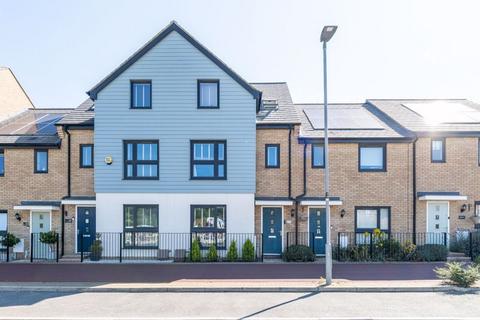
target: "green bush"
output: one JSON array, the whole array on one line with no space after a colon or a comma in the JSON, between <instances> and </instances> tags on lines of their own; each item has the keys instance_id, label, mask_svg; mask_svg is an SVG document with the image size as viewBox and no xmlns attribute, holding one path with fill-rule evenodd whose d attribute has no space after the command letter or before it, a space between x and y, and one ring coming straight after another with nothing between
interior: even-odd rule
<instances>
[{"instance_id":1,"label":"green bush","mask_svg":"<svg viewBox=\"0 0 480 320\"><path fill-rule=\"evenodd\" d=\"M217 249L215 244L213 244L209 247L207 255L207 260L210 262L216 262L218 259Z\"/></svg>"},{"instance_id":2,"label":"green bush","mask_svg":"<svg viewBox=\"0 0 480 320\"><path fill-rule=\"evenodd\" d=\"M57 233L54 231L50 231L48 232L44 232L40 233L40 240L42 243L49 244L55 244L57 241Z\"/></svg>"},{"instance_id":3,"label":"green bush","mask_svg":"<svg viewBox=\"0 0 480 320\"><path fill-rule=\"evenodd\" d=\"M0 242L2 246L7 247L12 247L19 243L20 241L21 240L14 235L10 233L7 233L4 238Z\"/></svg>"},{"instance_id":4,"label":"green bush","mask_svg":"<svg viewBox=\"0 0 480 320\"><path fill-rule=\"evenodd\" d=\"M247 239L243 245L242 250L242 260L248 262L256 261L255 260L255 249L253 244L251 240L249 239Z\"/></svg>"},{"instance_id":5,"label":"green bush","mask_svg":"<svg viewBox=\"0 0 480 320\"><path fill-rule=\"evenodd\" d=\"M473 264L474 262L474 266L475 265L478 267L480 267L480 256L477 256L474 260Z\"/></svg>"},{"instance_id":6,"label":"green bush","mask_svg":"<svg viewBox=\"0 0 480 320\"><path fill-rule=\"evenodd\" d=\"M101 237L97 235L96 241L95 239L90 247L90 260L93 261L98 261L100 260L102 256L103 248L102 244Z\"/></svg>"},{"instance_id":7,"label":"green bush","mask_svg":"<svg viewBox=\"0 0 480 320\"><path fill-rule=\"evenodd\" d=\"M417 246L416 255L416 260L419 261L433 262L436 261L445 261L447 260L448 250L444 245L432 244L427 244L423 245Z\"/></svg>"},{"instance_id":8,"label":"green bush","mask_svg":"<svg viewBox=\"0 0 480 320\"><path fill-rule=\"evenodd\" d=\"M288 261L305 262L309 261L313 261L315 260L315 256L311 248L307 246L303 245L292 245L287 248L283 255L284 259L284 260Z\"/></svg>"},{"instance_id":9,"label":"green bush","mask_svg":"<svg viewBox=\"0 0 480 320\"><path fill-rule=\"evenodd\" d=\"M370 256L369 251L369 246L365 245L350 245L345 248L335 249L334 256L338 261L352 261L356 262L361 261L366 261L370 260L369 257Z\"/></svg>"},{"instance_id":10,"label":"green bush","mask_svg":"<svg viewBox=\"0 0 480 320\"><path fill-rule=\"evenodd\" d=\"M193 262L200 262L202 257L201 256L200 242L198 238L196 238L192 243L190 256L190 260Z\"/></svg>"},{"instance_id":11,"label":"green bush","mask_svg":"<svg viewBox=\"0 0 480 320\"><path fill-rule=\"evenodd\" d=\"M456 262L446 263L446 267L442 268L436 268L435 271L438 277L444 281L450 284L463 287L469 287L473 285L476 281L480 280L480 270L478 266L472 265L466 266L463 264Z\"/></svg>"},{"instance_id":12,"label":"green bush","mask_svg":"<svg viewBox=\"0 0 480 320\"><path fill-rule=\"evenodd\" d=\"M238 255L236 242L234 239L230 244L227 254L227 261L233 262L238 260Z\"/></svg>"},{"instance_id":13,"label":"green bush","mask_svg":"<svg viewBox=\"0 0 480 320\"><path fill-rule=\"evenodd\" d=\"M451 252L462 253L466 253L466 251L469 245L469 241L468 236L466 237L461 237L457 238L455 237L451 237L449 245L449 249Z\"/></svg>"}]
</instances>

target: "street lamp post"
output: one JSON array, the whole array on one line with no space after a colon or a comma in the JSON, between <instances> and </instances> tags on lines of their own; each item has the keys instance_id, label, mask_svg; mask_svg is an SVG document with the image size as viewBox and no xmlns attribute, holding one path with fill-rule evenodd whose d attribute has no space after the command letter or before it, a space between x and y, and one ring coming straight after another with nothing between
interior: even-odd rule
<instances>
[{"instance_id":1,"label":"street lamp post","mask_svg":"<svg viewBox=\"0 0 480 320\"><path fill-rule=\"evenodd\" d=\"M326 261L325 265L326 273L326 284L329 285L332 283L332 256L330 211L329 196L329 167L328 124L328 111L327 88L327 43L333 36L338 26L325 26L322 31L320 40L323 44L323 70L324 92L324 154L325 158L324 181L326 216L326 236L325 255Z\"/></svg>"}]
</instances>

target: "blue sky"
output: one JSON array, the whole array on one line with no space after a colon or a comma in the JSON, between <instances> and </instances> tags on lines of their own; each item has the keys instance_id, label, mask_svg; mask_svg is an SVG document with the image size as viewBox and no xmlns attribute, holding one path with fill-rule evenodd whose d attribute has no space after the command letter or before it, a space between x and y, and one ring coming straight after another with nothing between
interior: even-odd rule
<instances>
[{"instance_id":1,"label":"blue sky","mask_svg":"<svg viewBox=\"0 0 480 320\"><path fill-rule=\"evenodd\" d=\"M478 16L480 5L477 1L343 0L327 1L287 0L173 1L88 1L23 1L0 0L0 65L11 67L36 105L40 107L74 107L86 98L85 92L93 86L171 21L175 20L237 72L248 81L288 81L295 102L315 102L323 99L320 33L324 24L338 24L339 28L329 47L329 99L335 102L359 102L369 98L467 98L480 101L480 20Z\"/></svg>"}]
</instances>

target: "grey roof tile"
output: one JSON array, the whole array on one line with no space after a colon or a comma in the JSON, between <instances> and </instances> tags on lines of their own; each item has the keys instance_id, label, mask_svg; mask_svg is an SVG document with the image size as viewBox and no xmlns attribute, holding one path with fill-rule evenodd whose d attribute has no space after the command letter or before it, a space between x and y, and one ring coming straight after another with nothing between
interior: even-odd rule
<instances>
[{"instance_id":1,"label":"grey roof tile","mask_svg":"<svg viewBox=\"0 0 480 320\"><path fill-rule=\"evenodd\" d=\"M383 128L381 129L329 129L329 137L332 139L369 139L373 138L380 139L409 139L413 138L413 135L391 120L375 110L371 110L367 105L361 104L329 104L329 108L358 109L363 108L373 116ZM304 110L305 109L317 108L323 112L323 104L294 104L297 111L301 118L300 138L324 138L324 129L314 129Z\"/></svg>"},{"instance_id":2,"label":"grey roof tile","mask_svg":"<svg viewBox=\"0 0 480 320\"><path fill-rule=\"evenodd\" d=\"M480 111L480 105L465 99L368 99L367 104L377 109L392 119L400 125L413 132L417 133L424 132L428 133L443 132L480 132L480 123L436 123L438 124L429 123L420 115L409 109L403 104L414 103L450 102L459 103L474 109Z\"/></svg>"},{"instance_id":3,"label":"grey roof tile","mask_svg":"<svg viewBox=\"0 0 480 320\"><path fill-rule=\"evenodd\" d=\"M262 100L276 100L278 104L278 109L265 109L261 107L259 112L257 114L257 124L281 124L300 123L300 118L294 106L287 83L283 82L267 82L263 83L249 83L254 87L262 92Z\"/></svg>"},{"instance_id":4,"label":"grey roof tile","mask_svg":"<svg viewBox=\"0 0 480 320\"><path fill-rule=\"evenodd\" d=\"M57 123L57 125L69 125L90 126L94 126L94 102L90 98L86 99L86 100L70 113Z\"/></svg>"}]
</instances>

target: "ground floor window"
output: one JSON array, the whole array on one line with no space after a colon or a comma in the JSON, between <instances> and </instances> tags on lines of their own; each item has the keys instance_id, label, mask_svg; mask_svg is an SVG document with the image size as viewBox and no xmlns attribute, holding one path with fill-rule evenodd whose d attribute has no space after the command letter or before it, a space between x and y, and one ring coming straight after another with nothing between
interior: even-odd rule
<instances>
[{"instance_id":1,"label":"ground floor window","mask_svg":"<svg viewBox=\"0 0 480 320\"><path fill-rule=\"evenodd\" d=\"M147 248L158 247L158 205L124 205L124 243L125 247L138 248Z\"/></svg>"},{"instance_id":2,"label":"ground floor window","mask_svg":"<svg viewBox=\"0 0 480 320\"><path fill-rule=\"evenodd\" d=\"M213 245L217 245L217 248L225 248L226 244L226 205L191 205L191 211L192 219L191 228L192 236L200 241L201 248L207 248Z\"/></svg>"},{"instance_id":3,"label":"ground floor window","mask_svg":"<svg viewBox=\"0 0 480 320\"><path fill-rule=\"evenodd\" d=\"M357 233L368 232L373 232L376 228L384 232L388 233L390 229L390 207L358 207L355 209L356 215L355 219L356 223L355 229Z\"/></svg>"}]
</instances>

